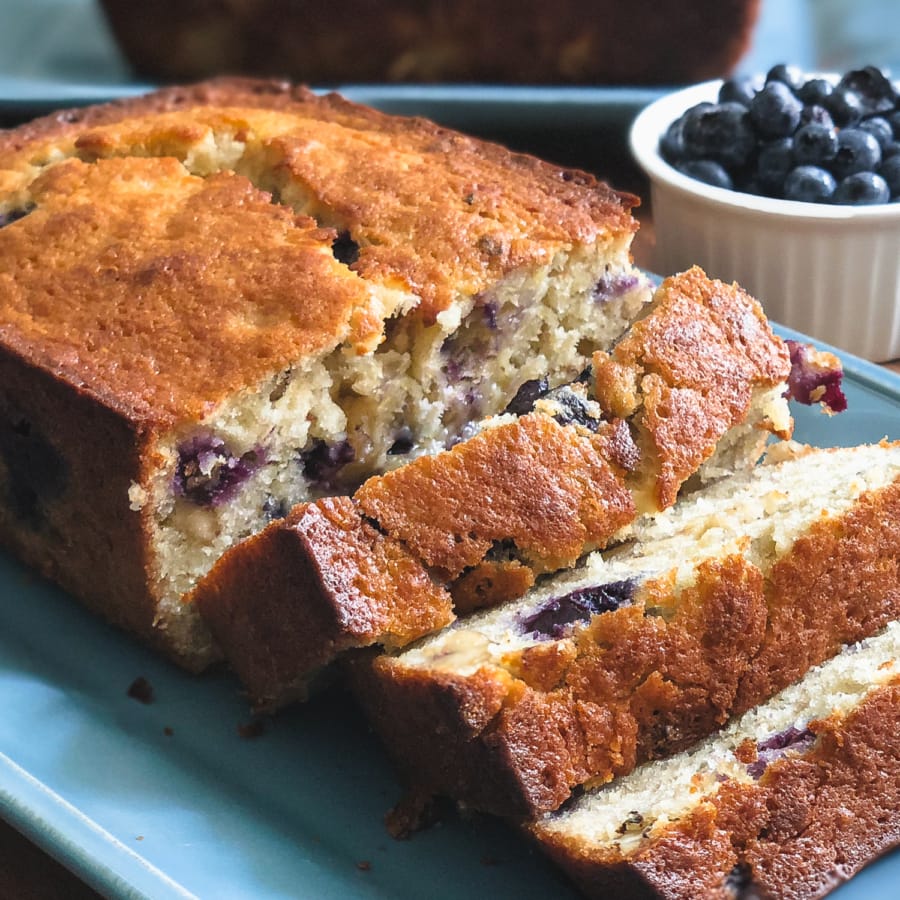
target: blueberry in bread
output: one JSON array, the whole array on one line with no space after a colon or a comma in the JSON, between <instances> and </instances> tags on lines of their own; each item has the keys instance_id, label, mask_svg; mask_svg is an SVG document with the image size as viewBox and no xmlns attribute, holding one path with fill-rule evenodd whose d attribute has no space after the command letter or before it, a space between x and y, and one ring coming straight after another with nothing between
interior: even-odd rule
<instances>
[{"instance_id":1,"label":"blueberry in bread","mask_svg":"<svg viewBox=\"0 0 900 900\"><path fill-rule=\"evenodd\" d=\"M454 443L471 420L503 411L524 382L547 376L554 385L576 377L596 349L612 345L650 293L629 259L634 198L616 193L584 173L560 169L415 119L393 117L283 83L225 79L98 107L58 113L0 136L0 541L110 619L161 646L187 666L200 669L218 652L195 610L181 599L226 549L307 499L348 491L372 474Z\"/></svg>"},{"instance_id":2,"label":"blueberry in bread","mask_svg":"<svg viewBox=\"0 0 900 900\"><path fill-rule=\"evenodd\" d=\"M882 853L900 844L900 823L896 811L900 798L900 623L894 622L878 635L847 648L762 705L751 709L716 735L668 759L647 763L630 774L577 798L558 812L544 815L528 828L546 851L564 867L589 897L651 897L657 900L732 900L736 897L772 897L810 900L824 896Z\"/></svg>"},{"instance_id":3,"label":"blueberry in bread","mask_svg":"<svg viewBox=\"0 0 900 900\"><path fill-rule=\"evenodd\" d=\"M547 391L528 383L511 404L521 415L508 414L484 423L480 431L443 453L416 459L404 467L368 480L356 493L346 514L356 516L355 535L366 529L381 542L386 537L451 591L458 613L517 598L542 575L574 565L586 552L604 546L642 510L656 511L671 505L684 481L695 476L700 481L755 464L771 431L787 437L791 423L785 393L790 368L787 348L770 330L756 302L740 289L709 279L697 268L664 281L642 319L628 330L609 354L599 351L583 381ZM340 572L361 562L354 578L360 591L332 590L321 580L276 579L273 573L317 566L319 556L339 557L342 533L309 533L291 519L228 551L190 595L256 704L270 708L299 694L318 666L348 648L380 643L396 647L434 629L434 621L420 617L432 597L405 589L402 603L380 588L369 592L371 552L357 559L355 552L340 564ZM362 612L360 593L366 596L367 613L385 631L356 631ZM258 618L263 623L283 622L283 631L259 633L249 624ZM307 623L324 619L332 624L328 632ZM297 521L310 521L315 503ZM288 545L301 559L285 559ZM604 417L609 410L626 418Z\"/></svg>"},{"instance_id":4,"label":"blueberry in bread","mask_svg":"<svg viewBox=\"0 0 900 900\"><path fill-rule=\"evenodd\" d=\"M589 556L583 565L540 582L521 600L467 617L399 652L356 663L352 678L372 722L416 790L444 794L470 806L509 816L534 815L557 808L579 786L603 783L644 761L679 751L780 690L851 642L872 634L900 613L900 444L801 452L785 441L766 464L693 492L665 513L637 522L627 542Z\"/></svg>"}]
</instances>

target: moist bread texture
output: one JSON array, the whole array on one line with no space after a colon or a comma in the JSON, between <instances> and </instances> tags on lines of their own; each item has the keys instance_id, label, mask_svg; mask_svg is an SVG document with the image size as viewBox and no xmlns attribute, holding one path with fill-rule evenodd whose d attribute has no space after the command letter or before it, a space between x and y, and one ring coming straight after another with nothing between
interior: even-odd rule
<instances>
[{"instance_id":1,"label":"moist bread texture","mask_svg":"<svg viewBox=\"0 0 900 900\"><path fill-rule=\"evenodd\" d=\"M559 807L577 787L602 783L632 770L640 762L680 751L784 687L837 652L844 643L865 639L900 614L900 444L803 452L712 485L682 499L673 509L635 525L629 543L590 555L582 566L541 582L519 601L468 617L400 652L357 661L350 673L365 709L415 791L447 795L467 805L508 816L533 816Z\"/></svg>"},{"instance_id":2,"label":"moist bread texture","mask_svg":"<svg viewBox=\"0 0 900 900\"><path fill-rule=\"evenodd\" d=\"M771 331L756 302L740 289L706 278L698 268L664 281L642 318L624 335L611 355L599 352L583 382L541 393L533 384L511 404L525 414L508 414L483 423L480 432L450 449L367 481L354 495L358 518L370 521L450 590L460 613L514 599L543 575L572 566L589 551L606 545L630 526L640 510L657 512L673 503L683 482L693 476L699 481L755 464L771 431L787 438L792 424L784 395L790 367L787 348ZM314 673L309 664L328 660L318 629L291 629L292 640L248 642L246 624L257 615L276 622L280 605L283 621L328 614L346 605L347 628L343 639L326 644L334 655L349 647L385 643L400 647L399 633L409 642L433 629L434 623L420 618L420 601L410 594L407 608L379 590L368 593L369 613L388 628L384 641L372 632L354 634L360 597L286 578L279 586L272 574L284 565L285 539L276 523L257 540L231 548L191 595L257 705L269 707L290 698ZM320 551L336 557L340 548L292 542L293 551L308 558L296 565L315 565ZM356 579L365 582L371 557L365 555ZM337 532L321 536L328 541L344 537ZM608 418L613 408L628 418Z\"/></svg>"},{"instance_id":3,"label":"moist bread texture","mask_svg":"<svg viewBox=\"0 0 900 900\"><path fill-rule=\"evenodd\" d=\"M368 476L454 443L472 419L502 411L525 381L547 375L554 384L576 377L597 348L610 348L650 294L645 281L630 265L633 197L615 193L586 174L560 169L418 120L393 117L283 83L225 79L103 106L58 113L0 136L0 539L27 561L115 622L158 644L187 666L200 669L219 653L195 609L181 599L224 551L302 501L352 490Z\"/></svg>"},{"instance_id":4,"label":"moist bread texture","mask_svg":"<svg viewBox=\"0 0 900 900\"><path fill-rule=\"evenodd\" d=\"M540 817L528 830L590 897L653 898L657 900L727 900L743 897L813 900L824 896L884 852L900 844L900 822L895 811L900 803L900 624L893 623L878 636L849 647L764 704L747 712L718 734L669 759L652 762L602 788L586 793L562 810Z\"/></svg>"}]
</instances>

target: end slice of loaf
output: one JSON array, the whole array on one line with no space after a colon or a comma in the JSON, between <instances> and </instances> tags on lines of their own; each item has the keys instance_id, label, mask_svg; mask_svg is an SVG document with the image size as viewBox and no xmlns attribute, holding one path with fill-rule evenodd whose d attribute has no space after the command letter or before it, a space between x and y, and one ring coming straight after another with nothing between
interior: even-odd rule
<instances>
[{"instance_id":1,"label":"end slice of loaf","mask_svg":"<svg viewBox=\"0 0 900 900\"><path fill-rule=\"evenodd\" d=\"M885 851L900 844L900 623L894 623L879 635L849 647L764 704L745 713L722 732L669 759L647 763L630 774L578 798L561 811L540 817L528 830L591 898L638 897L659 900L732 900L736 897L772 897L808 900L823 897Z\"/></svg>"},{"instance_id":2,"label":"end slice of loaf","mask_svg":"<svg viewBox=\"0 0 900 900\"><path fill-rule=\"evenodd\" d=\"M643 761L676 752L720 727L731 716L756 705L838 651L842 644L869 636L900 613L900 445L888 444L836 450L811 450L722 481L682 499L673 509L635 527L632 542L589 556L583 566L541 582L521 600L464 619L404 650L353 666L353 680L372 722L416 790L447 795L467 805L508 816L533 815L559 807L576 787L605 782Z\"/></svg>"},{"instance_id":3,"label":"end slice of loaf","mask_svg":"<svg viewBox=\"0 0 900 900\"><path fill-rule=\"evenodd\" d=\"M455 447L367 481L355 495L357 510L451 591L461 612L518 597L541 575L572 566L588 551L601 547L631 525L640 508L658 510L672 503L683 481L753 465L771 431L787 437L791 423L784 395L789 368L787 348L771 331L756 302L740 289L708 279L697 268L663 282L643 318L624 336L611 355L597 354L589 382L542 392L532 386L512 404L526 413L501 417ZM270 706L297 694L296 687L315 674L312 667L350 647L384 642L376 634L354 635L348 625L344 638L319 646L320 632L286 627L293 639L254 645L246 639L246 624L258 616L275 621L280 603L284 621L333 613L346 603L348 624L359 612L357 596L299 589L290 579L278 588L271 573L285 561L277 524L262 539L232 548L191 595L257 705ZM412 641L434 625L418 617L419 601L410 596L408 609L377 591L370 594L370 616L385 623L387 642L396 646L398 633ZM316 549L295 542L296 552L309 556L301 565L315 565ZM629 419L603 418L611 407ZM258 585L268 585L264 600Z\"/></svg>"},{"instance_id":4,"label":"end slice of loaf","mask_svg":"<svg viewBox=\"0 0 900 900\"><path fill-rule=\"evenodd\" d=\"M394 117L284 83L224 79L102 106L59 113L0 134L0 541L103 614L198 669L217 654L212 637L184 596L224 551L302 501L354 490L366 477L455 442L472 419L502 412L524 382L548 375L554 385L578 376L596 349L610 348L651 292L629 259L635 198L616 193L587 174L564 170L416 119Z\"/></svg>"}]
</instances>

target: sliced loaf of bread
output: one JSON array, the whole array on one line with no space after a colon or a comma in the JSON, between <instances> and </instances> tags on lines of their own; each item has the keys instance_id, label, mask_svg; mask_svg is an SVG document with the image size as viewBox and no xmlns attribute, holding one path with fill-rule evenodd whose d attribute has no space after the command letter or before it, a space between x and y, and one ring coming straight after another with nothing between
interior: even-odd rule
<instances>
[{"instance_id":1,"label":"sliced loaf of bread","mask_svg":"<svg viewBox=\"0 0 900 900\"><path fill-rule=\"evenodd\" d=\"M844 449L779 451L783 457L695 492L661 515L636 524L629 542L590 556L580 567L538 583L523 599L463 619L401 652L355 662L352 679L373 723L416 790L449 795L462 803L507 816L533 815L559 807L578 786L603 783L644 761L679 751L797 679L848 643L869 636L900 613L900 444L885 444Z\"/></svg>"},{"instance_id":2,"label":"sliced loaf of bread","mask_svg":"<svg viewBox=\"0 0 900 900\"><path fill-rule=\"evenodd\" d=\"M847 648L768 701L744 714L716 735L675 756L646 764L605 786L585 793L557 812L544 815L528 828L544 849L565 868L589 897L664 900L763 898L810 900L822 897L887 850L900 843L900 625L894 621L883 633Z\"/></svg>"},{"instance_id":3,"label":"sliced loaf of bread","mask_svg":"<svg viewBox=\"0 0 900 900\"><path fill-rule=\"evenodd\" d=\"M574 565L581 556L622 534L640 512L670 506L686 479L702 480L755 464L770 433L788 437L792 423L784 394L790 369L787 347L772 333L757 303L737 287L722 284L694 269L664 281L643 316L609 354L598 353L584 381L550 391L531 385L512 403L513 412L483 424L481 430L449 450L366 481L345 511L356 510L355 534L383 535L451 592L459 613L514 599L545 574ZM339 570L343 573L362 562L353 580L362 584L359 593L331 587L329 580L276 579L273 572L317 565L318 556L340 557L340 546L323 546L341 534L306 531L316 504L228 552L190 595L258 707L271 707L299 695L316 668L349 647L380 643L393 647L436 629L434 620L419 615L424 604L430 608L433 585L421 595L406 590L401 601L380 590L366 591L370 562L348 553ZM277 640L269 627L248 641L248 624L255 619L284 623ZM381 632L357 628L362 594L367 598L369 620L381 622ZM326 641L321 630L290 624L325 619L333 623ZM287 546L306 558L284 567ZM608 415L611 408L628 418Z\"/></svg>"}]
</instances>

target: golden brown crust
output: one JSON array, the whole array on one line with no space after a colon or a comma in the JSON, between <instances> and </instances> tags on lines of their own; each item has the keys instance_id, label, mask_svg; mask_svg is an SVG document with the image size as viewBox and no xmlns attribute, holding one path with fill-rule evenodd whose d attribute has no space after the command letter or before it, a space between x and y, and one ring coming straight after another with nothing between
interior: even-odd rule
<instances>
[{"instance_id":1,"label":"golden brown crust","mask_svg":"<svg viewBox=\"0 0 900 900\"><path fill-rule=\"evenodd\" d=\"M283 82L258 82L247 79L219 79L191 87L166 89L143 98L47 117L0 138L0 187L22 192L31 160L44 160L54 151L91 160L114 156L172 156L184 160L218 134L243 143L256 155L242 170L249 171L261 162L267 182L303 204L303 210L325 225L349 231L361 249L353 268L364 280L409 291L419 296L418 312L428 321L462 297L474 297L515 268L550 262L555 252L631 234L637 227L629 211L638 198L616 193L587 173L566 170L459 134L422 119L392 117L349 102L334 94L320 96Z\"/></svg>"},{"instance_id":2,"label":"golden brown crust","mask_svg":"<svg viewBox=\"0 0 900 900\"><path fill-rule=\"evenodd\" d=\"M295 216L235 174L223 174L204 179L188 175L178 161L166 159L105 159L91 165L72 159L47 170L31 187L37 208L21 220L0 230L0 334L7 346L71 384L81 384L103 404L135 420L167 427L184 418L202 417L216 402L301 358L329 350L340 337L350 338L354 313L368 304L368 290L329 251L335 233L318 228L311 219Z\"/></svg>"},{"instance_id":3,"label":"golden brown crust","mask_svg":"<svg viewBox=\"0 0 900 900\"><path fill-rule=\"evenodd\" d=\"M758 0L718 0L714 3L661 7L650 0L637 0L625 6L615 2L596 3L588 10L579 2L550 5L532 0L453 0L394 0L389 4L354 2L343 7L340 16L328 5L298 0L229 0L227 5L209 0L147 0L137 6L125 0L103 0L113 30L138 73L156 79L193 79L224 71L293 77L319 84L398 81L494 83L681 84L725 76L745 49L758 10Z\"/></svg>"},{"instance_id":4,"label":"golden brown crust","mask_svg":"<svg viewBox=\"0 0 900 900\"><path fill-rule=\"evenodd\" d=\"M634 324L611 353L597 352L594 357L595 397L604 409L613 415L629 419L637 426L646 466L642 467L658 508L671 506L682 483L712 454L718 441L730 428L746 420L755 391L775 387L786 380L790 371L790 358L785 344L773 334L758 303L738 286L707 278L698 267L665 280L657 292L654 312Z\"/></svg>"},{"instance_id":5,"label":"golden brown crust","mask_svg":"<svg viewBox=\"0 0 900 900\"><path fill-rule=\"evenodd\" d=\"M586 841L541 835L543 848L564 867L589 897L649 897L658 900L730 900L737 894L783 900L817 900L886 851L900 844L900 820L895 812L900 804L900 683L894 682L872 691L849 715L831 717L811 725L819 740L809 752L771 762L759 782L752 785L729 783L627 860L613 857Z\"/></svg>"},{"instance_id":6,"label":"golden brown crust","mask_svg":"<svg viewBox=\"0 0 900 900\"><path fill-rule=\"evenodd\" d=\"M398 543L381 534L361 518L350 497L327 498L297 507L287 519L281 520L227 552L190 595L257 707L266 708L300 694L316 671L345 650L377 644L402 645L453 620L450 597Z\"/></svg>"},{"instance_id":7,"label":"golden brown crust","mask_svg":"<svg viewBox=\"0 0 900 900\"><path fill-rule=\"evenodd\" d=\"M355 678L376 727L418 790L443 793L467 804L506 816L532 815L557 808L578 784L603 782L631 770L637 762L678 751L722 724L730 715L756 705L837 651L841 645L872 634L900 614L900 483L863 496L847 514L815 523L766 577L740 554L701 564L695 584L672 601L672 585L656 580L640 588L633 605L599 616L553 653L546 644L513 653L500 666L485 663L471 679L437 668L405 666L401 658L383 657ZM481 730L459 728L459 703L471 708L496 709L494 716L478 718ZM443 750L436 742L453 733L453 752ZM489 684L492 700L488 706L476 697ZM644 613L650 609L676 611L667 618ZM422 734L438 737L422 743Z\"/></svg>"},{"instance_id":8,"label":"golden brown crust","mask_svg":"<svg viewBox=\"0 0 900 900\"><path fill-rule=\"evenodd\" d=\"M489 608L515 599L525 594L534 585L535 575L531 568L516 560L499 562L484 561L467 571L450 585L455 610L462 616L467 615L477 610Z\"/></svg>"},{"instance_id":9,"label":"golden brown crust","mask_svg":"<svg viewBox=\"0 0 900 900\"><path fill-rule=\"evenodd\" d=\"M582 433L539 414L530 414L512 422L492 427L438 456L420 458L407 466L366 482L356 495L361 509L391 535L405 543L415 555L450 579L457 577L467 568L479 564L495 542L512 541L535 571L551 571L573 564L590 546L605 543L614 532L634 518L634 507L621 470L609 462L608 444L617 440L618 425L605 426L599 434Z\"/></svg>"}]
</instances>

